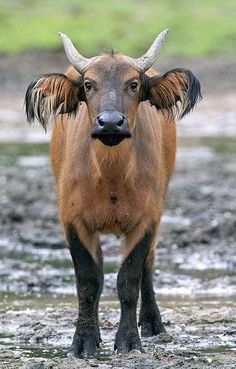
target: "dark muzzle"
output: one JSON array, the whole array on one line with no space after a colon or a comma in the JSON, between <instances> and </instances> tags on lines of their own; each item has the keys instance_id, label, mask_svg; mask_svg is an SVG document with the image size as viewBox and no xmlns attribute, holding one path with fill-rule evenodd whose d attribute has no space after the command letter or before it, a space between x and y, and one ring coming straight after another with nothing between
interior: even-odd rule
<instances>
[{"instance_id":1,"label":"dark muzzle","mask_svg":"<svg viewBox=\"0 0 236 369\"><path fill-rule=\"evenodd\" d=\"M96 138L100 140L103 144L110 146L118 145L120 142L126 138L130 138L131 134L129 130L127 117L121 113L117 111L104 111L98 115L96 119L94 128L92 132L92 138L96 139Z\"/></svg>"}]
</instances>

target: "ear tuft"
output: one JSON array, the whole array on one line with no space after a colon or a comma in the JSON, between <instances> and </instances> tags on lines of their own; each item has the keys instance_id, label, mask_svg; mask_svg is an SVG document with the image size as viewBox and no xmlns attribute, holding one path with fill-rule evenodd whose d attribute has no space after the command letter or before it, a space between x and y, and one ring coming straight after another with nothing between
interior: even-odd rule
<instances>
[{"instance_id":1,"label":"ear tuft","mask_svg":"<svg viewBox=\"0 0 236 369\"><path fill-rule=\"evenodd\" d=\"M28 88L25 97L25 106L28 123L31 123L38 120L46 131L48 123L51 117L55 116L57 114L65 114L76 115L78 105L80 98L80 83L77 81L72 81L63 74L48 74L38 78L31 83Z\"/></svg>"},{"instance_id":2,"label":"ear tuft","mask_svg":"<svg viewBox=\"0 0 236 369\"><path fill-rule=\"evenodd\" d=\"M149 99L150 103L155 106L157 110L162 110L168 113L172 117L182 118L193 109L197 102L202 98L200 82L193 74L190 70L182 69L178 68L170 71L160 77L160 76L151 77L149 84L151 83L151 87L148 94L146 91L146 99Z\"/></svg>"},{"instance_id":3,"label":"ear tuft","mask_svg":"<svg viewBox=\"0 0 236 369\"><path fill-rule=\"evenodd\" d=\"M184 72L186 76L187 82L186 81L187 87L187 91L183 93L182 98L182 102L180 98L180 101L182 105L179 116L180 120L182 118L191 111L194 107L202 98L201 90L201 86L199 81L190 70L185 70ZM181 74L181 69L180 72Z\"/></svg>"}]
</instances>

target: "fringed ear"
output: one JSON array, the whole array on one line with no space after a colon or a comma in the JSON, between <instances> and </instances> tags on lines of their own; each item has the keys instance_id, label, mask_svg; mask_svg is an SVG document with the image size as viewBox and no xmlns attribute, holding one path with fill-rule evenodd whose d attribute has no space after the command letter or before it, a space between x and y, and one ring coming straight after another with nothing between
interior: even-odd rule
<instances>
[{"instance_id":1,"label":"fringed ear","mask_svg":"<svg viewBox=\"0 0 236 369\"><path fill-rule=\"evenodd\" d=\"M75 115L80 101L83 101L84 97L83 82L81 77L75 81L68 78L63 74L49 74L40 77L33 81L28 88L25 97L25 108L28 122L31 123L37 119L42 125L45 130L46 130L50 117L59 114L66 114Z\"/></svg>"},{"instance_id":2,"label":"fringed ear","mask_svg":"<svg viewBox=\"0 0 236 369\"><path fill-rule=\"evenodd\" d=\"M145 75L144 82L144 87L145 93L141 100L147 100L159 110L165 111L173 117L183 118L195 105L202 97L201 94L201 88L199 80L196 78L190 70L182 69L174 69L161 76L149 77Z\"/></svg>"}]
</instances>

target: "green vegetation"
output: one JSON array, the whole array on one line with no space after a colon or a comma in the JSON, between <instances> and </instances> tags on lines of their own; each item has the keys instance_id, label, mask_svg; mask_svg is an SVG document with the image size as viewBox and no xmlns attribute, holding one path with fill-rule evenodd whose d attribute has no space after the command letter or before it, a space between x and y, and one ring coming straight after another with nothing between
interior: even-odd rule
<instances>
[{"instance_id":1,"label":"green vegetation","mask_svg":"<svg viewBox=\"0 0 236 369\"><path fill-rule=\"evenodd\" d=\"M136 56L145 51L159 31L168 28L172 29L163 55L177 55L192 56L215 55L225 53L229 55L234 55L236 51L236 0L230 0L105 0L0 0L0 53L16 53L32 48L47 48L56 50L62 47L58 35L58 31L68 34L82 53L89 55L93 55L110 48L113 46L124 53Z\"/></svg>"}]
</instances>

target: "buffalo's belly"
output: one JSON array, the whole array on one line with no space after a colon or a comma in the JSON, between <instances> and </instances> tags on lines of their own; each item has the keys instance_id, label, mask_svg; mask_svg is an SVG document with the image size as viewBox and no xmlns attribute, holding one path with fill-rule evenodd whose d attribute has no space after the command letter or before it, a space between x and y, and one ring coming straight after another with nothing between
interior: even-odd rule
<instances>
[{"instance_id":1,"label":"buffalo's belly","mask_svg":"<svg viewBox=\"0 0 236 369\"><path fill-rule=\"evenodd\" d=\"M84 209L82 215L84 222L90 231L94 232L107 233L112 233L118 236L124 233L124 234L128 233L133 230L142 222L147 218L147 202L142 200L142 204L138 201L134 202L120 200L114 196L108 200L98 201L93 203L93 206L89 206Z\"/></svg>"}]
</instances>

